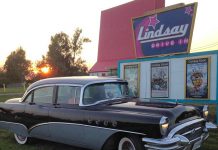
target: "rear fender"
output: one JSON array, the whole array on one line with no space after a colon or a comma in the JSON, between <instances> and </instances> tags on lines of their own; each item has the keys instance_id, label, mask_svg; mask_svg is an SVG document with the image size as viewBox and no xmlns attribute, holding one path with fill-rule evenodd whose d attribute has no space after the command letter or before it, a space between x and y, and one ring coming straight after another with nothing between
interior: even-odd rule
<instances>
[{"instance_id":1,"label":"rear fender","mask_svg":"<svg viewBox=\"0 0 218 150\"><path fill-rule=\"evenodd\" d=\"M24 125L20 123L8 122L4 121L0 121L0 128L3 129L8 130L19 135L25 136L27 137L29 136L27 127Z\"/></svg>"}]
</instances>

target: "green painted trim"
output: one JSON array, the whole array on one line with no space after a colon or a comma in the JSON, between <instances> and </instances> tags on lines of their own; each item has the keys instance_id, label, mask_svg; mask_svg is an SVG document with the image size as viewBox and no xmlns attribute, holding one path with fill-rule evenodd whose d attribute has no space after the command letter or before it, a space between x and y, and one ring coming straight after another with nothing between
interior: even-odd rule
<instances>
[{"instance_id":1,"label":"green painted trim","mask_svg":"<svg viewBox=\"0 0 218 150\"><path fill-rule=\"evenodd\" d=\"M120 68L121 64L119 60L118 64L117 75L119 79L120 77Z\"/></svg>"},{"instance_id":2,"label":"green painted trim","mask_svg":"<svg viewBox=\"0 0 218 150\"><path fill-rule=\"evenodd\" d=\"M175 55L169 56L152 57L148 58L134 59L125 60L121 60L118 62L119 64L124 63L133 63L147 61L160 60L167 59L182 58L186 57L186 58L199 56L206 55L210 55L217 54L218 56L218 50L214 50L212 51L200 52L196 53L182 54Z\"/></svg>"},{"instance_id":3,"label":"green painted trim","mask_svg":"<svg viewBox=\"0 0 218 150\"><path fill-rule=\"evenodd\" d=\"M189 103L204 104L218 104L218 102L215 100L196 100L182 99L163 99L163 101L170 102L185 103Z\"/></svg>"}]
</instances>

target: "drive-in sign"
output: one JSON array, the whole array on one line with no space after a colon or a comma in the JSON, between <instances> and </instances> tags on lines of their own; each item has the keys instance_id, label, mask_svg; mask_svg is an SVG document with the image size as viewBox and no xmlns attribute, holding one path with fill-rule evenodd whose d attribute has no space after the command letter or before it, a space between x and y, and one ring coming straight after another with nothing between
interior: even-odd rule
<instances>
[{"instance_id":1,"label":"drive-in sign","mask_svg":"<svg viewBox=\"0 0 218 150\"><path fill-rule=\"evenodd\" d=\"M148 15L136 18L133 18L132 23L133 21L134 40L135 44L136 56L139 58L144 57L148 57L160 55L176 54L181 53L188 53L190 49L191 42L194 25L195 15L196 15L197 3L186 5L179 5L166 8L155 12Z\"/></svg>"}]
</instances>

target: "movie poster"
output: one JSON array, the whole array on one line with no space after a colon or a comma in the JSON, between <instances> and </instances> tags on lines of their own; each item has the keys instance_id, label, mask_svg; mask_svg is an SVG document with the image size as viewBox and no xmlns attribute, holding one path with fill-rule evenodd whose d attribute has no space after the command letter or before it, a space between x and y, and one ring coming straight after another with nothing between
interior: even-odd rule
<instances>
[{"instance_id":1,"label":"movie poster","mask_svg":"<svg viewBox=\"0 0 218 150\"><path fill-rule=\"evenodd\" d=\"M128 83L129 87L132 92L133 95L135 96L139 96L139 64L136 64L132 65L125 65L124 68L124 79L128 81Z\"/></svg>"},{"instance_id":2,"label":"movie poster","mask_svg":"<svg viewBox=\"0 0 218 150\"><path fill-rule=\"evenodd\" d=\"M158 63L152 63L151 66L151 97L154 98L168 98L169 96L169 62L162 62Z\"/></svg>"},{"instance_id":3,"label":"movie poster","mask_svg":"<svg viewBox=\"0 0 218 150\"><path fill-rule=\"evenodd\" d=\"M209 64L210 58L208 57L206 58L200 58L190 59L186 60L186 81L185 97L188 98L208 99L209 97Z\"/></svg>"}]
</instances>

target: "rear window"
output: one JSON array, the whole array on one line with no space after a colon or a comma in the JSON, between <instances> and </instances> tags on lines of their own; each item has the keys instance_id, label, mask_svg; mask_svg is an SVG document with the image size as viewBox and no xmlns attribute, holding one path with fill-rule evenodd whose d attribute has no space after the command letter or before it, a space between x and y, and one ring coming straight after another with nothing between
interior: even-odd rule
<instances>
[{"instance_id":1,"label":"rear window","mask_svg":"<svg viewBox=\"0 0 218 150\"><path fill-rule=\"evenodd\" d=\"M87 105L88 104L92 104L96 103L100 101L113 99L125 97L129 96L129 90L127 84L128 83L119 83L114 82L116 83L104 83L89 85L89 86L85 88L83 98L83 104Z\"/></svg>"}]
</instances>

